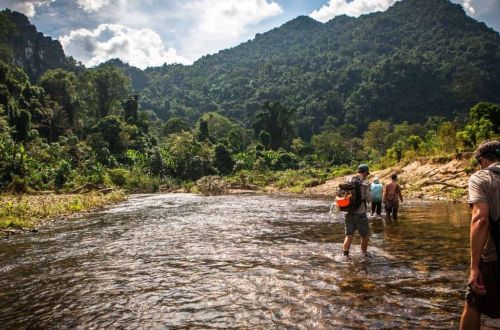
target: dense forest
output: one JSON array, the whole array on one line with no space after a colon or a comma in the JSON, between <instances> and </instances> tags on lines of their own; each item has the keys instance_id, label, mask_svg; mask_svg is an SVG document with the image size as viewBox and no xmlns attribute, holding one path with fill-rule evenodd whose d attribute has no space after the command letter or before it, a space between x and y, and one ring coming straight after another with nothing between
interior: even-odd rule
<instances>
[{"instance_id":1,"label":"dense forest","mask_svg":"<svg viewBox=\"0 0 500 330\"><path fill-rule=\"evenodd\" d=\"M408 122L424 122L428 116L465 117L467 110L479 101L500 102L500 36L497 32L467 16L462 7L445 0L406 0L397 3L386 11L353 18L345 16L337 17L324 24L302 16L236 47L202 58L191 66L169 65L159 68L151 68L139 73L124 65L125 71L129 73L137 92L141 94L141 106L154 110L160 118L165 119L176 116L192 122L202 113L213 111L237 120L250 127L262 105L267 101L278 101L295 112L296 116L293 122L294 129L303 140L309 141L313 135L319 133L327 120L356 125L359 134L374 120L388 120L395 123Z\"/></svg>"},{"instance_id":2,"label":"dense forest","mask_svg":"<svg viewBox=\"0 0 500 330\"><path fill-rule=\"evenodd\" d=\"M473 149L479 141L500 134L500 39L498 33L466 16L462 8L445 0L403 0L384 12L354 18L338 17L324 24L302 16L239 46L202 58L191 66L167 65L142 71L116 60L87 69L59 51L60 45L37 32L22 14L6 10L0 14L0 190L19 192L38 190L70 191L89 183L98 186L122 186L132 190L157 190L161 186L190 186L191 182L207 175L229 176L229 180L252 184L265 184L280 171L297 171L309 178L305 185L333 174L336 169L362 161L385 166L418 156L449 155ZM35 47L31 57L23 53L22 43L28 38Z\"/></svg>"}]
</instances>

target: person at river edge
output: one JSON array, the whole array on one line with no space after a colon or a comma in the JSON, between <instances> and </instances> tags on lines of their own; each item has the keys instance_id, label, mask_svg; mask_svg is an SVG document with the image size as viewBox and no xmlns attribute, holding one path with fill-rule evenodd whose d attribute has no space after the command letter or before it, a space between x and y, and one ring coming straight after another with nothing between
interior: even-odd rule
<instances>
[{"instance_id":1,"label":"person at river edge","mask_svg":"<svg viewBox=\"0 0 500 330\"><path fill-rule=\"evenodd\" d=\"M466 291L466 301L461 320L460 329L479 329L481 324L481 313L493 318L500 318L500 271L497 256L499 239L496 234L500 220L500 141L488 140L480 144L474 155L480 166L480 170L472 175L469 180L469 203L472 208L472 215L470 231L471 258L470 267L470 274Z\"/></svg>"},{"instance_id":2,"label":"person at river edge","mask_svg":"<svg viewBox=\"0 0 500 330\"><path fill-rule=\"evenodd\" d=\"M397 221L399 205L399 201L403 202L403 198L400 186L397 182L397 175L392 173L391 178L391 182L386 186L384 190L383 199L385 206L386 214L387 218L390 218L392 213L392 218Z\"/></svg>"},{"instance_id":3,"label":"person at river edge","mask_svg":"<svg viewBox=\"0 0 500 330\"><path fill-rule=\"evenodd\" d=\"M351 178L351 182L358 180L361 186L361 203L359 207L354 210L348 212L345 216L345 238L343 246L343 255L348 256L354 233L357 229L361 237L361 249L363 254L367 254L369 227L367 213L367 203L371 202L370 184L368 180L366 179L369 174L369 167L364 164L360 164L357 169L358 174Z\"/></svg>"},{"instance_id":4,"label":"person at river edge","mask_svg":"<svg viewBox=\"0 0 500 330\"><path fill-rule=\"evenodd\" d=\"M375 177L374 180L373 184L371 184L371 200L372 198L371 207L371 214L372 216L375 212L377 215L381 215L382 201L383 189L383 185L382 185L377 177Z\"/></svg>"}]
</instances>

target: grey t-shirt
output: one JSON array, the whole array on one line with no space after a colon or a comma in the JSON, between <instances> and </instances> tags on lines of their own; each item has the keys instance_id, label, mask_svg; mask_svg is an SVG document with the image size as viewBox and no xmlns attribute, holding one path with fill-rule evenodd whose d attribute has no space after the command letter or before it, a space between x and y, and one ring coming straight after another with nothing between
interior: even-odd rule
<instances>
[{"instance_id":1,"label":"grey t-shirt","mask_svg":"<svg viewBox=\"0 0 500 330\"><path fill-rule=\"evenodd\" d=\"M496 174L489 170L480 170L472 175L469 180L469 202L471 205L475 203L482 202L489 204L489 213L491 218L495 221L500 218L500 175ZM482 257L485 262L495 261L497 259L494 240L490 233L488 237L486 244L483 251ZM500 169L500 162L492 164L490 167L496 167Z\"/></svg>"}]
</instances>

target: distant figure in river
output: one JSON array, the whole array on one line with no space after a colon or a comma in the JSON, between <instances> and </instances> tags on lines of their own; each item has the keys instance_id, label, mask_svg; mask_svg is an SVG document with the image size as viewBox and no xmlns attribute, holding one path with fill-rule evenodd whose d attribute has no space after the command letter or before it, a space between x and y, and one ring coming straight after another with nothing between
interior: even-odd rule
<instances>
[{"instance_id":1,"label":"distant figure in river","mask_svg":"<svg viewBox=\"0 0 500 330\"><path fill-rule=\"evenodd\" d=\"M383 186L379 181L379 180L376 176L372 185L371 183L371 214L372 216L375 212L377 215L381 215L382 203L383 190Z\"/></svg>"},{"instance_id":2,"label":"distant figure in river","mask_svg":"<svg viewBox=\"0 0 500 330\"><path fill-rule=\"evenodd\" d=\"M354 233L357 229L361 237L361 249L363 254L367 253L369 234L369 227L367 213L367 203L371 202L370 184L368 180L366 179L369 174L369 167L364 164L360 164L357 169L358 174L351 178L351 183L357 182L360 186L361 200L360 206L350 212L349 210L345 216L345 238L343 246L343 255L348 256Z\"/></svg>"},{"instance_id":3,"label":"distant figure in river","mask_svg":"<svg viewBox=\"0 0 500 330\"><path fill-rule=\"evenodd\" d=\"M386 214L387 218L390 218L392 213L392 219L397 220L398 215L399 201L403 202L403 198L399 184L397 183L397 179L398 179L396 174L391 174L391 182L385 187L383 195L383 199L385 206Z\"/></svg>"},{"instance_id":4,"label":"distant figure in river","mask_svg":"<svg viewBox=\"0 0 500 330\"><path fill-rule=\"evenodd\" d=\"M470 231L471 254L470 273L465 297L466 301L461 320L460 329L479 329L481 324L481 313L493 318L500 318L500 271L498 257L500 253L500 150L500 141L488 140L480 144L474 155L480 166L480 170L473 174L469 180L469 203L472 208L472 217Z\"/></svg>"}]
</instances>

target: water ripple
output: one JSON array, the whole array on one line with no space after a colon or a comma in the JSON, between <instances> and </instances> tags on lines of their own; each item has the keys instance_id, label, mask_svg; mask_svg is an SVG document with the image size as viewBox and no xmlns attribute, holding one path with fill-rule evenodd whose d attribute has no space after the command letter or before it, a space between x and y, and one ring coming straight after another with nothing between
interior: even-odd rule
<instances>
[{"instance_id":1,"label":"water ripple","mask_svg":"<svg viewBox=\"0 0 500 330\"><path fill-rule=\"evenodd\" d=\"M286 328L299 329L322 328L431 328L456 327L462 306L461 300L467 268L468 209L453 205L415 204L404 206L398 223L376 219L372 220L370 256L364 259L359 252L359 238L355 239L351 258L347 259L340 255L343 236L343 219L341 215L330 216L328 201L301 198L254 195L205 197L188 194L136 195L121 205L91 216L55 224L34 235L28 235L0 242L0 324L6 328L31 328L72 327L85 329L104 328Z\"/></svg>"}]
</instances>

